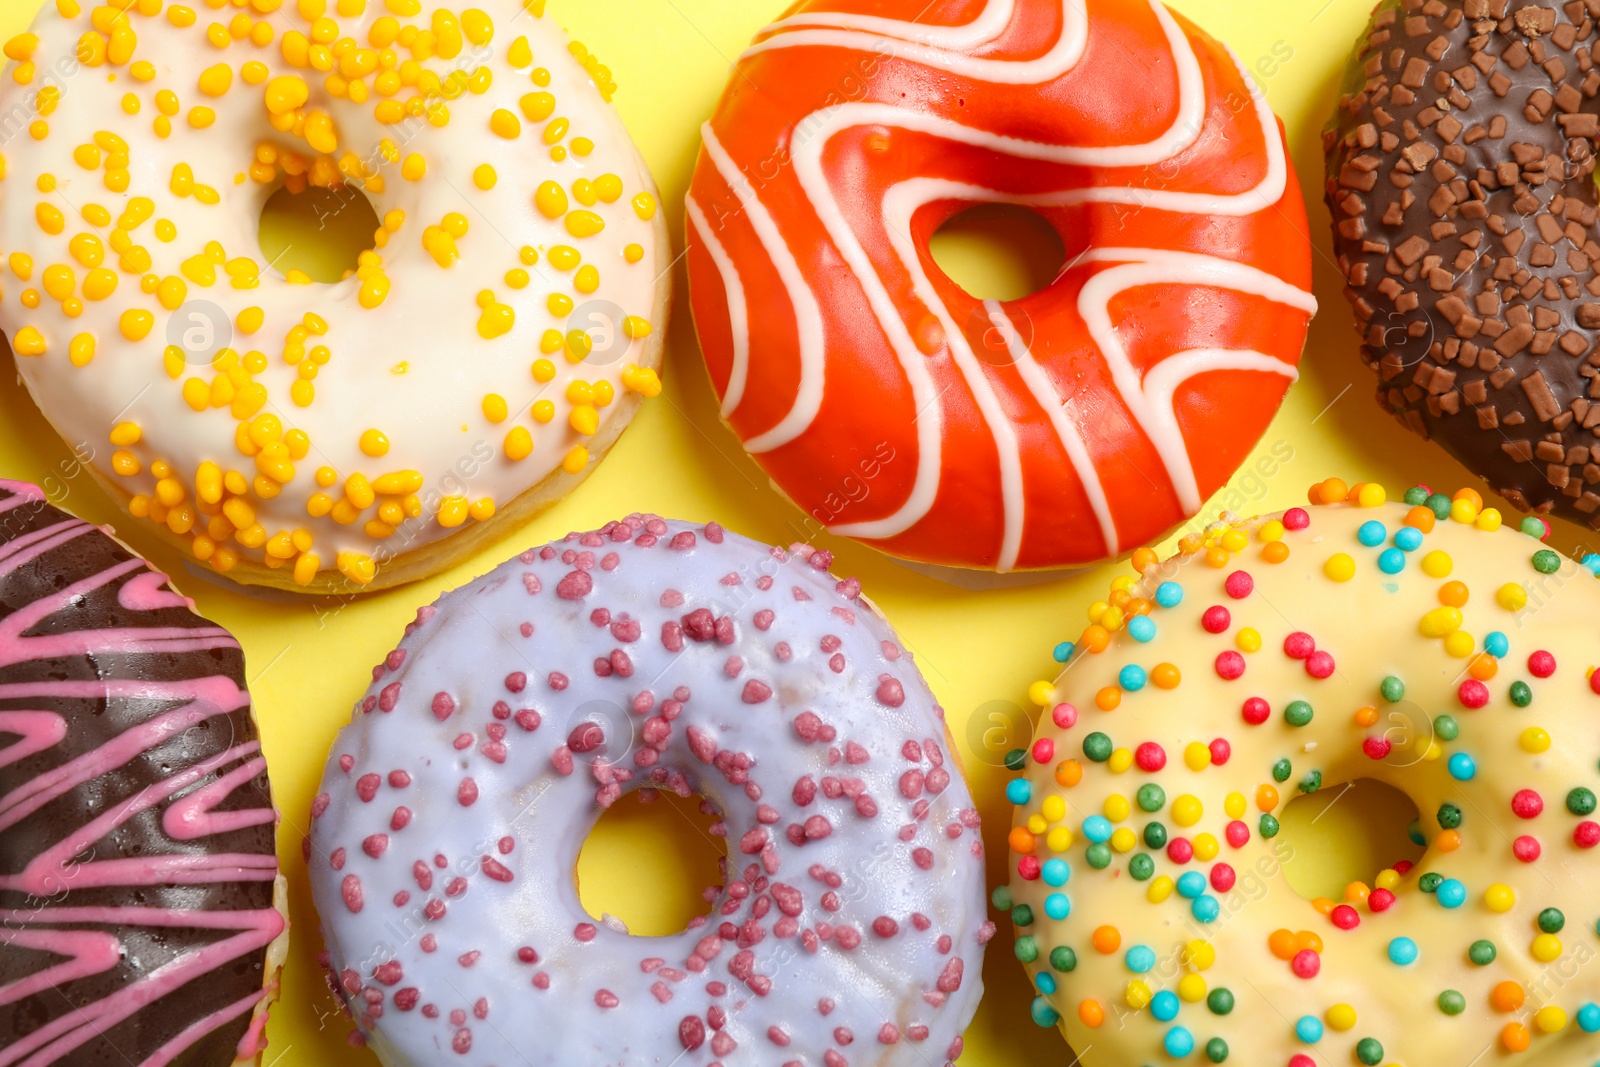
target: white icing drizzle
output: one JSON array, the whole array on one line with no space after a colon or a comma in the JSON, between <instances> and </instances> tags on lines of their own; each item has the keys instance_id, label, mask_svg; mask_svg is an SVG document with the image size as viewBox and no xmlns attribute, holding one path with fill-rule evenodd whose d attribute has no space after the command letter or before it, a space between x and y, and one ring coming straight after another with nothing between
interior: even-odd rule
<instances>
[{"instance_id":1,"label":"white icing drizzle","mask_svg":"<svg viewBox=\"0 0 1600 1067\"><path fill-rule=\"evenodd\" d=\"M743 283L731 258L711 227L700 205L690 197L686 203L690 225L698 230L717 269L725 290L729 317L732 348L732 364L719 413L724 420L731 417L742 401L748 377L749 333L749 310Z\"/></svg>"},{"instance_id":2,"label":"white icing drizzle","mask_svg":"<svg viewBox=\"0 0 1600 1067\"><path fill-rule=\"evenodd\" d=\"M821 406L825 385L825 366L822 325L824 320L814 292L810 287L775 221L719 141L708 122L702 127L704 148L723 179L738 198L793 302L799 343L800 379L794 404L788 414L773 428L745 442L745 449L756 454L775 449L791 442L809 428Z\"/></svg>"},{"instance_id":3,"label":"white icing drizzle","mask_svg":"<svg viewBox=\"0 0 1600 1067\"><path fill-rule=\"evenodd\" d=\"M942 474L942 396L881 275L841 207L822 161L834 136L870 125L924 134L1023 160L1098 168L1151 166L1189 150L1205 129L1206 91L1198 57L1179 24L1158 0L1149 1L1172 50L1179 95L1173 122L1160 136L1141 144L1104 146L1056 145L999 134L891 104L847 103L814 112L795 125L810 132L792 148L797 179L829 236L861 285L869 306L906 376L917 411L918 457L912 488L899 509L879 519L834 525L832 533L869 540L897 537L925 518L937 500ZM1260 183L1240 193L1211 193L1099 185L1026 196L942 179L916 178L897 184L885 195L882 212L884 230L917 296L942 325L950 353L997 444L1005 519L997 569L1008 571L1015 565L1026 520L1020 445L995 388L925 271L909 232L915 213L933 202L955 200L1058 207L1089 203L1123 204L1163 211L1245 217L1280 201L1288 185L1288 164L1273 114L1262 93L1252 93L1268 162ZM1192 464L1172 407L1173 393L1181 382L1205 370L1270 370L1295 379L1294 368L1260 353L1214 351L1177 353L1175 367L1143 384L1116 336L1108 308L1117 295L1139 285L1202 284L1258 295L1314 314L1317 302L1309 293L1250 267L1195 253L1149 249L1093 249L1082 261L1119 263L1086 282L1079 305L1123 399L1159 451L1183 508L1195 512L1202 504ZM1014 0L997 0L965 26L920 28L911 23L840 13L808 13L779 21L744 56L775 48L811 45L861 49L888 42L893 56L983 81L1008 84L1039 84L1062 76L1080 60L1087 41L1087 18L1063 2L1063 35L1047 56L1029 63L984 59L949 52L994 41L1014 14ZM1083 438L1041 368L1008 327L1007 346L1034 399L1044 407L1083 481L1111 555L1120 549L1110 506ZM796 307L816 302L773 220L707 125L706 151L723 179L750 211L752 227L777 268ZM802 386L778 444L794 440L810 423L795 427L799 411L820 409L821 376L806 374L807 322L801 315ZM744 350L736 346L727 396L741 400L748 373L748 324ZM744 288L724 248L715 243L712 252L731 294ZM750 452L770 451L775 429L745 443ZM990 321L1011 322L1003 306L989 302ZM1253 86L1249 72L1228 52L1246 83ZM909 39L925 46L904 53ZM691 197L690 214L705 217Z\"/></svg>"}]
</instances>

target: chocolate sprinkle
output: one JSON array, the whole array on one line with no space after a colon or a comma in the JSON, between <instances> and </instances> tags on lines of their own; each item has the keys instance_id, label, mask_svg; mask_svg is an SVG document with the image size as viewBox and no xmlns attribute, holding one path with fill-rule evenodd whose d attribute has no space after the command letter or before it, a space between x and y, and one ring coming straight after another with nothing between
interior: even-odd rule
<instances>
[{"instance_id":1,"label":"chocolate sprinkle","mask_svg":"<svg viewBox=\"0 0 1600 1067\"><path fill-rule=\"evenodd\" d=\"M1357 318L1363 358L1379 375L1378 399L1410 429L1439 442L1518 508L1570 517L1600 529L1600 466L1588 461L1600 431L1600 296L1600 241L1596 241L1596 140L1600 138L1600 0L1385 0L1374 13L1324 142L1336 253Z\"/></svg>"}]
</instances>

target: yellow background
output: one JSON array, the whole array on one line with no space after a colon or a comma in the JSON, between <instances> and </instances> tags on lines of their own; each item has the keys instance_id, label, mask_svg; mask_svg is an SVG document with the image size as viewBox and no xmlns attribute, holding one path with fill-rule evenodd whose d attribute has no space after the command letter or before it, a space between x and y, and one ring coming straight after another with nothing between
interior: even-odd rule
<instances>
[{"instance_id":1,"label":"yellow background","mask_svg":"<svg viewBox=\"0 0 1600 1067\"><path fill-rule=\"evenodd\" d=\"M722 426L686 312L680 266L678 307L670 335L665 394L650 403L589 483L542 519L468 565L421 583L353 602L272 602L224 590L187 575L178 556L110 506L17 384L9 356L0 359L0 475L45 483L56 500L87 518L110 524L174 575L206 615L231 629L243 643L281 819L280 856L292 888L293 952L271 1025L267 1061L284 1067L376 1062L355 1049L313 962L321 944L299 853L307 811L332 739L415 608L523 547L639 509L723 525L775 543L789 543L808 530ZM1256 511L1295 505L1311 482L1335 474L1351 480L1382 480L1394 491L1423 480L1450 489L1471 479L1434 447L1402 431L1373 401L1374 379L1360 364L1327 235L1320 139L1351 44L1366 20L1372 0L1176 0L1174 6L1229 43L1259 78L1289 130L1295 163L1307 188L1322 314L1314 324L1301 379L1258 450L1264 462L1247 468L1210 506ZM1082 629L1085 606L1102 595L1114 570L1106 568L1051 582L991 591L966 591L926 578L862 547L824 535L817 540L837 554L839 572L857 575L900 632L946 709L984 815L992 879L1003 879L1010 814L1002 796L1006 723L1020 723L1027 685L1051 667L1050 648ZM712 109L741 47L790 0L549 0L549 12L611 67L621 88L614 101L654 171L680 242L683 196L698 147L698 125ZM624 913L641 929L683 912L693 885L703 885L709 845L684 820L664 809L650 822L634 808L595 838L583 864L586 903ZM1059 1036L1031 1025L1027 1008L1031 992L1011 952L1005 923L985 966L986 999L970 1032L964 1064L988 1067L1065 1058ZM668 867L683 850L696 854L696 884L670 876L659 900L640 903L613 872ZM35 0L0 0L0 40L22 30L37 5ZM82 438L103 450L105 428L87 427ZM1570 549L1578 534L1569 528L1559 538Z\"/></svg>"}]
</instances>

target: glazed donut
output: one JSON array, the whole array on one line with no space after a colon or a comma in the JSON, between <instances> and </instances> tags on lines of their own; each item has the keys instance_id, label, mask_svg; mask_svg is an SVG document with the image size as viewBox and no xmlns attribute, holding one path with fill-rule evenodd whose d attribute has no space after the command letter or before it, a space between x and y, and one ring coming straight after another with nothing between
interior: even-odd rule
<instances>
[{"instance_id":1,"label":"glazed donut","mask_svg":"<svg viewBox=\"0 0 1600 1067\"><path fill-rule=\"evenodd\" d=\"M1335 247L1358 320L1363 360L1378 374L1378 400L1412 430L1439 443L1518 509L1557 514L1600 529L1600 407L1591 404L1600 364L1600 243L1596 242L1595 144L1600 135L1600 73L1596 73L1595 3L1534 3L1523 0L1390 1L1380 4L1352 62L1345 92L1327 134L1327 197L1335 222Z\"/></svg>"},{"instance_id":2,"label":"glazed donut","mask_svg":"<svg viewBox=\"0 0 1600 1067\"><path fill-rule=\"evenodd\" d=\"M806 0L755 38L708 125L688 202L692 309L724 417L777 484L815 523L909 559L950 567L999 570L1056 568L1114 557L1191 517L1252 450L1293 381L1313 302L1304 210L1279 127L1263 98L1228 49L1155 1L966 0L929 11L924 0L885 0L869 16ZM1069 266L1043 291L1006 304L972 298L933 264L928 242L942 224L968 207L998 202L1029 206L1061 234Z\"/></svg>"},{"instance_id":3,"label":"glazed donut","mask_svg":"<svg viewBox=\"0 0 1600 1067\"><path fill-rule=\"evenodd\" d=\"M0 999L0 1065L119 1063L211 1067L259 1062L268 1011L287 949L286 898L274 851L275 812L245 685L242 653L229 633L199 617L163 576L98 528L57 510L31 485L0 481Z\"/></svg>"},{"instance_id":4,"label":"glazed donut","mask_svg":"<svg viewBox=\"0 0 1600 1067\"><path fill-rule=\"evenodd\" d=\"M1600 702L1591 629L1600 598L1592 573L1511 528L1471 489L1450 498L1418 487L1389 504L1381 487L1328 481L1312 489L1313 508L1213 527L1164 565L1141 552L1142 578L1120 577L1055 684L1039 683L1037 698L1051 707L1030 750L1013 752L1011 881L994 900L1012 911L1016 950L1039 991L1031 1010L1039 1025L1058 1025L1089 1067L1128 1067L1197 1055L1218 1064L1234 1052L1251 1064L1463 1064L1528 1051L1539 1065L1590 1063L1600 1054L1600 982L1581 965L1594 959L1593 847L1600 842L1593 716ZM1292 796L1369 778L1401 790L1417 807L1426 854L1349 885L1342 900L1306 900L1279 878L1295 844L1278 836L1281 810Z\"/></svg>"},{"instance_id":5,"label":"glazed donut","mask_svg":"<svg viewBox=\"0 0 1600 1067\"><path fill-rule=\"evenodd\" d=\"M308 862L335 985L387 1066L431 1064L448 1048L465 1064L904 1065L954 1061L980 997L982 949L995 927L984 919L982 846L976 810L951 754L940 707L891 630L850 580L834 580L826 551L770 549L724 531L637 515L526 553L420 612L334 745L313 810ZM603 810L635 788L701 795L720 813L726 883L706 914L672 937L631 938L618 920L586 914L573 875L580 847Z\"/></svg>"},{"instance_id":6,"label":"glazed donut","mask_svg":"<svg viewBox=\"0 0 1600 1067\"><path fill-rule=\"evenodd\" d=\"M127 507L202 561L240 582L322 593L389 586L447 567L561 498L620 435L643 397L658 393L668 248L650 176L611 107L611 73L543 14L543 1L490 0L464 10L419 0L249 0L218 16L160 0L93 6L62 0L3 48L15 62L0 94L0 112L27 115L31 140L9 152L0 203L0 242L7 271L0 319L28 388L57 431L95 456L90 467ZM275 269L258 248L258 217L274 192L313 188L336 195L335 213L364 195L382 222L358 268L333 285ZM93 72L64 84L83 63Z\"/></svg>"}]
</instances>

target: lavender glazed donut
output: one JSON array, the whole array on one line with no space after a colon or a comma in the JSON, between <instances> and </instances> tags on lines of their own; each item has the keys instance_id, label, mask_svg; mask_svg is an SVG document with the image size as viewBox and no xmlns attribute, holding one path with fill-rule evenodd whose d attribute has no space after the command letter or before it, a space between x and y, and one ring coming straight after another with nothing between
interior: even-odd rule
<instances>
[{"instance_id":1,"label":"lavender glazed donut","mask_svg":"<svg viewBox=\"0 0 1600 1067\"><path fill-rule=\"evenodd\" d=\"M219 1067L256 1062L265 1044L262 1032L287 947L283 886L274 851L275 814L236 641L167 585L166 578L101 530L54 508L34 486L0 480L0 1067L111 1064L145 1067Z\"/></svg>"},{"instance_id":2,"label":"lavender glazed donut","mask_svg":"<svg viewBox=\"0 0 1600 1067\"><path fill-rule=\"evenodd\" d=\"M981 994L980 959L994 926L984 920L982 847L976 809L947 748L942 710L890 628L850 580L833 579L828 552L768 548L721 530L636 516L522 555L420 612L334 745L313 811L309 866L332 974L360 1027L386 1064L682 1064L920 1067L955 1060ZM593 919L580 904L573 873L581 845L604 808L639 787L700 795L719 811L729 846L724 885L710 912L671 937L631 937L616 919Z\"/></svg>"}]
</instances>

